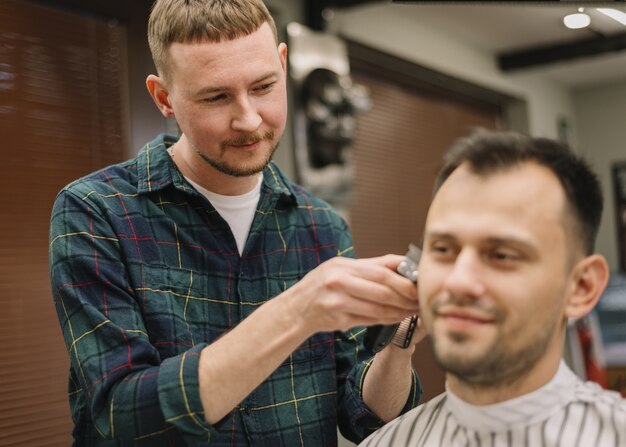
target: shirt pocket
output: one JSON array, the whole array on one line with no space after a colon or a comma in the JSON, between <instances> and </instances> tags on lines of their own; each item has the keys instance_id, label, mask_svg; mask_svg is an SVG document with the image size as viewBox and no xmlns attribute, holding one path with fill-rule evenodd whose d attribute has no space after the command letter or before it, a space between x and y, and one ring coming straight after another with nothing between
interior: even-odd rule
<instances>
[{"instance_id":1,"label":"shirt pocket","mask_svg":"<svg viewBox=\"0 0 626 447\"><path fill-rule=\"evenodd\" d=\"M236 308L229 300L227 280L218 273L203 273L192 270L169 266L145 264L142 269L142 281L137 290L145 323L151 343L157 348L164 358L180 354L199 343L211 343L228 330Z\"/></svg>"}]
</instances>

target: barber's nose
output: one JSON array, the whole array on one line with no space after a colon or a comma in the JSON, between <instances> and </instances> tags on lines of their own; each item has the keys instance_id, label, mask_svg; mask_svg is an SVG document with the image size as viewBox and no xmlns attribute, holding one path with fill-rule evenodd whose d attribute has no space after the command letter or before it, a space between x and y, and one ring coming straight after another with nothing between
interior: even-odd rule
<instances>
[{"instance_id":1,"label":"barber's nose","mask_svg":"<svg viewBox=\"0 0 626 447\"><path fill-rule=\"evenodd\" d=\"M445 289L455 296L476 298L482 296L485 291L483 268L479 254L472 250L463 248L456 258L454 264L445 279L444 285Z\"/></svg>"},{"instance_id":2,"label":"barber's nose","mask_svg":"<svg viewBox=\"0 0 626 447\"><path fill-rule=\"evenodd\" d=\"M244 132L253 132L257 130L261 124L262 119L255 106L248 98L237 101L231 124L233 130Z\"/></svg>"}]
</instances>

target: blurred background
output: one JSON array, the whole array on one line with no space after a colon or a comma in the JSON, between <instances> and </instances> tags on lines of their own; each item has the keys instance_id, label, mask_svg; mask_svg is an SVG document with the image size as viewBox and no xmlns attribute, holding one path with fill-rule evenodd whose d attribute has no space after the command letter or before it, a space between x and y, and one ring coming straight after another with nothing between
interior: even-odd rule
<instances>
[{"instance_id":1,"label":"blurred background","mask_svg":"<svg viewBox=\"0 0 626 447\"><path fill-rule=\"evenodd\" d=\"M443 151L456 139L475 127L514 130L565 141L592 163L600 175L607 199L596 249L608 258L612 271L611 284L593 317L570 327L566 357L578 374L626 394L626 125L626 10L623 2L398 2L379 0L265 0L278 25L281 40L288 42L290 111L288 125L275 161L293 178L334 204L350 223L359 257L405 252L410 242L419 242L434 179ZM145 89L145 77L154 71L146 38L147 18L153 0L1 0L0 5L0 134L2 138L0 233L0 446L70 446L71 423L66 392L68 360L51 297L48 275L48 224L54 196L65 184L100 167L129 158L158 132L178 133L176 122L161 117ZM443 391L443 374L434 364L428 343L419 344L414 360L425 387L425 401ZM572 29L564 26L564 17L571 14L584 26Z\"/></svg>"}]
</instances>

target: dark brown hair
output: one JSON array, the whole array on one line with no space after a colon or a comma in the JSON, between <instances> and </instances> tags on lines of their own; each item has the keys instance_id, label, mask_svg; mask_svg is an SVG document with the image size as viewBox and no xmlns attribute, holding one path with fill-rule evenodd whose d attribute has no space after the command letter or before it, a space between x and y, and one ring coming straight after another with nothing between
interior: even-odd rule
<instances>
[{"instance_id":1,"label":"dark brown hair","mask_svg":"<svg viewBox=\"0 0 626 447\"><path fill-rule=\"evenodd\" d=\"M603 208L603 197L599 180L586 161L572 152L568 145L546 138L534 138L514 132L497 132L478 129L466 137L459 139L448 151L444 157L444 163L436 179L435 192L461 164L466 164L470 170L478 175L485 176L512 168L527 162L535 162L551 170L560 182L564 189L568 208L573 219L573 227L580 237L581 246L586 255L593 252Z\"/></svg>"}]
</instances>

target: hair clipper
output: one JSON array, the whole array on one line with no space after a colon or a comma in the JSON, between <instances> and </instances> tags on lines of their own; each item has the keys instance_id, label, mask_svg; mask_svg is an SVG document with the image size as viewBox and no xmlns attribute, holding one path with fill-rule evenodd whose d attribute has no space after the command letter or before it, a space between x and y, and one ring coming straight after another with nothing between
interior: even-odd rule
<instances>
[{"instance_id":1,"label":"hair clipper","mask_svg":"<svg viewBox=\"0 0 626 447\"><path fill-rule=\"evenodd\" d=\"M404 349L408 348L414 331L417 324L417 314L404 319L400 323L389 325L375 325L367 328L364 340L365 347L375 353L380 351L390 343ZM418 277L418 266L421 255L421 249L411 243L404 259L397 267L397 272L417 284Z\"/></svg>"}]
</instances>

